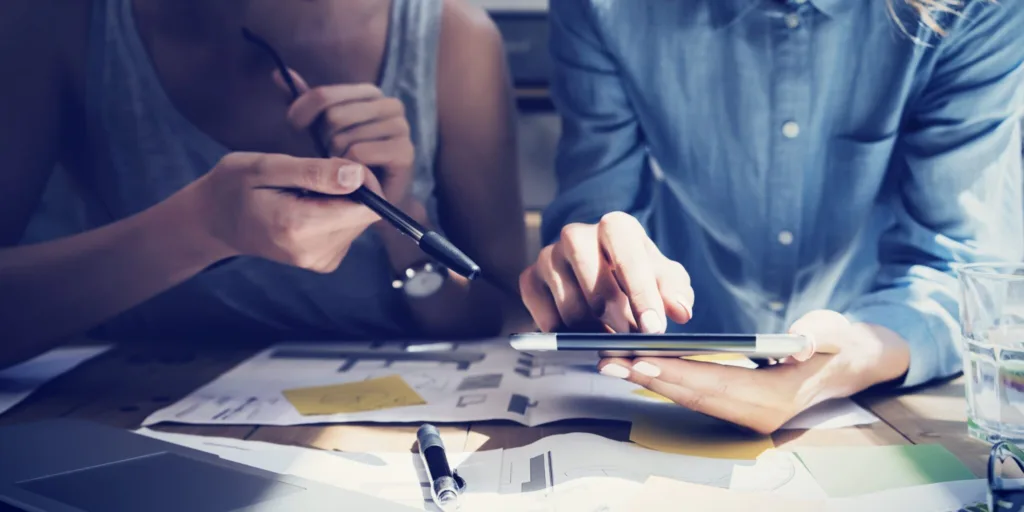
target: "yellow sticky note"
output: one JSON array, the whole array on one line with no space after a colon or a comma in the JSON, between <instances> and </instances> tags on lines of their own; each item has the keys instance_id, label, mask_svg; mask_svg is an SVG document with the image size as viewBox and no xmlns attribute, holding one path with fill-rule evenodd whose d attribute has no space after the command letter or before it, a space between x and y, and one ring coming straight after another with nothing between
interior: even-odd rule
<instances>
[{"instance_id":1,"label":"yellow sticky note","mask_svg":"<svg viewBox=\"0 0 1024 512\"><path fill-rule=\"evenodd\" d=\"M399 375L386 377L327 386L293 389L283 391L284 396L296 409L301 415L319 415L363 412L415 405L427 404Z\"/></svg>"},{"instance_id":2,"label":"yellow sticky note","mask_svg":"<svg viewBox=\"0 0 1024 512\"><path fill-rule=\"evenodd\" d=\"M663 477L652 476L645 483L641 491L631 500L626 512L645 512L664 509L667 503L685 503L686 510L756 510L760 512L814 512L826 509L824 500L801 499L783 496L767 492L746 492L719 488L668 479Z\"/></svg>"},{"instance_id":3,"label":"yellow sticky note","mask_svg":"<svg viewBox=\"0 0 1024 512\"><path fill-rule=\"evenodd\" d=\"M639 445L658 451L704 457L747 460L754 460L767 450L774 448L774 443L770 437L741 430L728 423L710 420L706 421L697 420L686 424L667 423L663 420L641 417L633 420L630 432L630 440Z\"/></svg>"},{"instance_id":4,"label":"yellow sticky note","mask_svg":"<svg viewBox=\"0 0 1024 512\"><path fill-rule=\"evenodd\" d=\"M702 362L718 362L745 361L749 359L743 354L727 353L715 353L713 354L703 354L684 357L684 359Z\"/></svg>"}]
</instances>

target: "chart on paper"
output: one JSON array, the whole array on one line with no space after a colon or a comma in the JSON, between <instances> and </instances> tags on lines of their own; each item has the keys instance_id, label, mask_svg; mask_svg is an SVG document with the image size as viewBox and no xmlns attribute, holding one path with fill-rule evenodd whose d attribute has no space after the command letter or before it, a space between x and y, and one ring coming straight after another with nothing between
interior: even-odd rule
<instances>
[{"instance_id":1,"label":"chart on paper","mask_svg":"<svg viewBox=\"0 0 1024 512\"><path fill-rule=\"evenodd\" d=\"M627 381L602 376L596 372L597 353L554 353L538 355L513 351L504 339L485 342L413 344L402 343L282 344L261 352L184 399L148 417L144 424L173 423L286 425L357 422L461 422L491 420L507 420L531 426L567 419L584 418L628 421L638 416L672 422L686 422L696 415ZM847 399L823 404L794 419L787 428L831 428L874 422L876 418ZM348 400L323 396L325 390L352 394Z\"/></svg>"}]
</instances>

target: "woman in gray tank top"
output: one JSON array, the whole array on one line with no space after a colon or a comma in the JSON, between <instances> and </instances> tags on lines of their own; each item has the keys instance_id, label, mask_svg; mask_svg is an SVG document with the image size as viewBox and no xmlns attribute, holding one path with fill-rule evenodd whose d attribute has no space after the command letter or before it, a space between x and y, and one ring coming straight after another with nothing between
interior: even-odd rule
<instances>
[{"instance_id":1,"label":"woman in gray tank top","mask_svg":"<svg viewBox=\"0 0 1024 512\"><path fill-rule=\"evenodd\" d=\"M411 242L352 202L326 204L263 190L262 185L292 185L347 191L354 181L376 187L376 179L346 162L383 167L383 194L425 223L440 230L498 278L511 283L524 265L522 216L516 176L507 73L499 35L484 13L457 0L339 0L210 2L206 0L106 0L46 2L11 0L0 7L0 27L10 40L36 41L43 32L52 36L30 51L0 43L0 61L13 62L20 79L0 85L0 178L0 278L0 324L13 327L14 337L0 346L0 363L37 353L58 339L90 330L105 338L318 339L479 336L495 333L501 322L498 292L485 284L466 282L447 271L438 290L407 287L403 277L422 269L424 257ZM273 73L274 63L240 36L243 26L265 38L288 62L305 93L293 103ZM318 160L305 128L322 116L325 140L342 160Z\"/></svg>"}]
</instances>

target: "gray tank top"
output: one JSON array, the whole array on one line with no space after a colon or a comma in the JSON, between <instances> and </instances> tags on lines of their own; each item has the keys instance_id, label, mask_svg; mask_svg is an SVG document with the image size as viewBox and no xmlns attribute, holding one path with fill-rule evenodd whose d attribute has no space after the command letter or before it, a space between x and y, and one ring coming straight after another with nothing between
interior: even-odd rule
<instances>
[{"instance_id":1,"label":"gray tank top","mask_svg":"<svg viewBox=\"0 0 1024 512\"><path fill-rule=\"evenodd\" d=\"M88 136L94 144L95 158L80 190L67 187L57 172L27 232L27 241L40 241L95 227L139 212L163 200L209 171L229 150L188 122L167 97L135 27L131 0L93 0L86 110ZM369 231L356 241L338 271L326 276L256 258L242 257L213 268L103 325L96 334L108 338L187 338L330 339L403 337L412 333L401 296L390 285L393 275L380 242ZM415 174L411 193L426 204L436 223L433 168L437 143L436 82L436 52L440 29L443 0L392 0L391 21L380 86L384 94L400 99L405 106L416 151Z\"/></svg>"}]
</instances>

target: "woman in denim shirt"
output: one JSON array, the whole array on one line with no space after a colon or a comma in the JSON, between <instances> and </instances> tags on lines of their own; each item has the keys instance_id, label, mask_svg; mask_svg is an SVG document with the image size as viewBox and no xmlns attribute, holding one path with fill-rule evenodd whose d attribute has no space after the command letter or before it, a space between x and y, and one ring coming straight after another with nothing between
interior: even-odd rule
<instances>
[{"instance_id":1,"label":"woman in denim shirt","mask_svg":"<svg viewBox=\"0 0 1024 512\"><path fill-rule=\"evenodd\" d=\"M806 353L769 368L754 370L674 359L605 360L599 365L603 374L636 382L689 408L769 433L803 410L828 398L847 396L879 383L912 387L960 370L955 264L988 260L1020 260L1022 250L1021 137L1019 117L1024 91L1024 6L1019 2L916 0L888 3L881 0L551 0L552 50L556 63L553 93L565 127L557 163L560 191L544 218L545 250L520 279L527 306L542 330L601 328L650 332L797 332L841 348L836 355Z\"/></svg>"}]
</instances>

